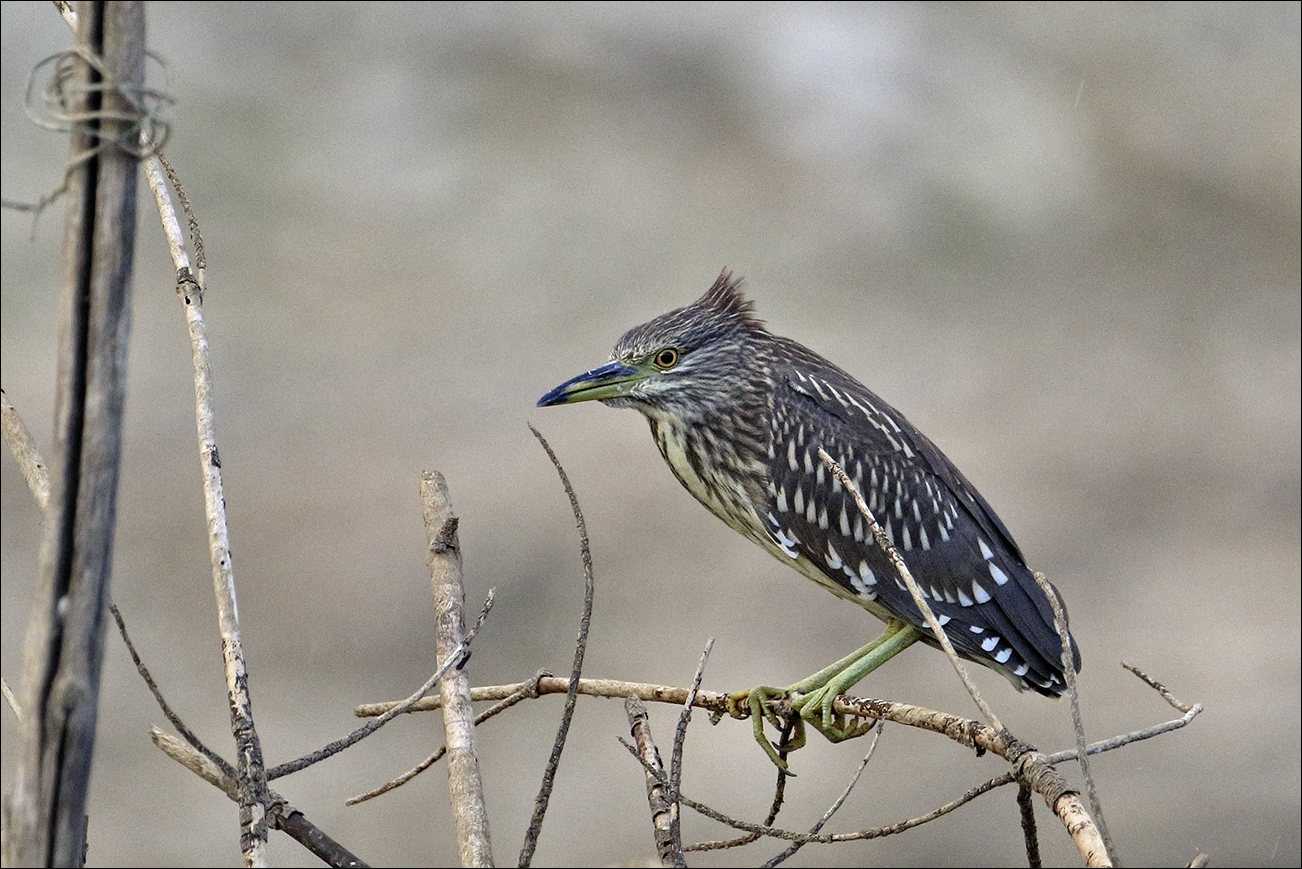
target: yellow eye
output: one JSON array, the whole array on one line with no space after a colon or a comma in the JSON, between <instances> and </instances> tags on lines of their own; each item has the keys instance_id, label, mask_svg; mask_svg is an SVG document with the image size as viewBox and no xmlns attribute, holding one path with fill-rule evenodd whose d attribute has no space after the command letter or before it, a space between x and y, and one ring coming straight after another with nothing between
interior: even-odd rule
<instances>
[{"instance_id":1,"label":"yellow eye","mask_svg":"<svg viewBox=\"0 0 1302 869\"><path fill-rule=\"evenodd\" d=\"M679 351L671 347L660 349L655 355L654 360L654 364L662 370L667 370L672 368L679 363L680 356Z\"/></svg>"}]
</instances>

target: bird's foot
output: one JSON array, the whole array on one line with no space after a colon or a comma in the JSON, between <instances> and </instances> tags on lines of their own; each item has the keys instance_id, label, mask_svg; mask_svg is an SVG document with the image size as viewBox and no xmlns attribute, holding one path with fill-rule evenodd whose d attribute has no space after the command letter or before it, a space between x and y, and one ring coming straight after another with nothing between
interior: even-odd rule
<instances>
[{"instance_id":1,"label":"bird's foot","mask_svg":"<svg viewBox=\"0 0 1302 869\"><path fill-rule=\"evenodd\" d=\"M761 686L751 690L734 693L728 698L728 711L731 716L738 719L749 717L752 721L754 737L775 765L784 771L788 770L788 764L771 741L764 734L763 724L766 719L782 732L788 728L788 722L781 720L768 704L772 700L786 698L791 694L789 689ZM799 714L793 714L790 724L790 736L784 740L783 751L788 752L798 750L806 744L804 720Z\"/></svg>"},{"instance_id":2,"label":"bird's foot","mask_svg":"<svg viewBox=\"0 0 1302 869\"><path fill-rule=\"evenodd\" d=\"M876 723L876 719L865 719L836 712L833 705L840 693L839 686L835 684L828 684L805 693L793 695L791 702L794 711L832 743L837 743L862 736L870 732ZM846 722L848 718L853 719L851 724Z\"/></svg>"}]
</instances>

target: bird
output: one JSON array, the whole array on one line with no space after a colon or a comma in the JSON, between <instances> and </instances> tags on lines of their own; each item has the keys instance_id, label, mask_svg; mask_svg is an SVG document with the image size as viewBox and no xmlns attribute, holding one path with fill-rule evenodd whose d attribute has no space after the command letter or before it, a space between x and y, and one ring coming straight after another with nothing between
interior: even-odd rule
<instances>
[{"instance_id":1,"label":"bird","mask_svg":"<svg viewBox=\"0 0 1302 869\"><path fill-rule=\"evenodd\" d=\"M917 641L939 647L922 614L846 488L819 458L821 448L842 467L907 566L959 656L1002 673L1017 688L1056 698L1066 692L1061 639L1052 607L1003 521L963 473L906 417L842 369L796 341L770 333L741 290L741 281L725 269L698 301L659 316L626 332L616 343L607 363L563 382L537 400L539 408L596 400L610 407L635 409L645 416L658 449L675 477L702 505L736 531L832 593L858 605L887 624L883 635L827 668L785 689L762 687L733 695L728 709L737 717L752 716L757 739L777 765L786 768L763 733L764 700L789 694L799 730L792 746L803 744L806 720L834 742L861 734L866 726L848 726L832 712L832 701L881 664ZM1079 646L1070 638L1074 670L1080 667Z\"/></svg>"}]
</instances>

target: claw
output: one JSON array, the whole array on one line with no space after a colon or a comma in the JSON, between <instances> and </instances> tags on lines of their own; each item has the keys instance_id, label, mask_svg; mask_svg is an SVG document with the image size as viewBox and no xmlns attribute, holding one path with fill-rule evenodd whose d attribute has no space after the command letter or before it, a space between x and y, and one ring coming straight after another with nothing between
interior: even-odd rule
<instances>
[{"instance_id":1,"label":"claw","mask_svg":"<svg viewBox=\"0 0 1302 869\"><path fill-rule=\"evenodd\" d=\"M786 697L790 692L786 689L762 686L751 690L730 695L727 704L729 715L738 719L749 717L752 722L754 738L778 768L789 772L788 764L778 753L772 742L765 736L763 726L766 719L781 731L786 726L768 706L769 701ZM806 744L804 722L797 714L793 724L793 731L786 747L787 752L797 750Z\"/></svg>"}]
</instances>

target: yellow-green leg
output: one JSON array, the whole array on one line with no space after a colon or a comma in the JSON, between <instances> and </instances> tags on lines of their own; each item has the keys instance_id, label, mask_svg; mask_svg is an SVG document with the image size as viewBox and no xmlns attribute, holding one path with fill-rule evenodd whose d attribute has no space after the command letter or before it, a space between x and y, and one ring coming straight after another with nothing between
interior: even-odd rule
<instances>
[{"instance_id":1,"label":"yellow-green leg","mask_svg":"<svg viewBox=\"0 0 1302 869\"><path fill-rule=\"evenodd\" d=\"M789 747L792 751L805 745L803 722L807 721L833 743L863 735L870 727L863 724L846 726L843 716L835 714L832 707L836 697L844 693L871 672L918 640L921 635L915 628L899 620L891 620L879 637L846 657L785 689L762 686L732 695L729 701L729 711L735 718L750 714L756 739L777 766L787 768L763 733L763 721L767 717L780 729L781 723L770 713L766 713L766 701L791 694L793 708L799 716Z\"/></svg>"}]
</instances>

